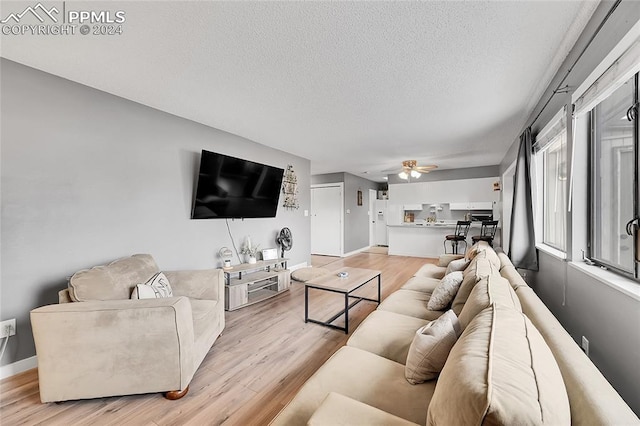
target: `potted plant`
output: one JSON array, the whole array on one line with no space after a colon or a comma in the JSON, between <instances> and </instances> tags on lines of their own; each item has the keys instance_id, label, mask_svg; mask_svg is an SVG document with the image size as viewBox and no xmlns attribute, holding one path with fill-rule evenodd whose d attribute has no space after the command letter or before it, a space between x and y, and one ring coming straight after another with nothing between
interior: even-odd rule
<instances>
[{"instance_id":1,"label":"potted plant","mask_svg":"<svg viewBox=\"0 0 640 426\"><path fill-rule=\"evenodd\" d=\"M248 259L248 263L251 264L255 264L257 261L256 256L259 249L259 244L254 246L255 245L252 245L250 237L247 237L244 246L241 248L240 253L245 255Z\"/></svg>"}]
</instances>

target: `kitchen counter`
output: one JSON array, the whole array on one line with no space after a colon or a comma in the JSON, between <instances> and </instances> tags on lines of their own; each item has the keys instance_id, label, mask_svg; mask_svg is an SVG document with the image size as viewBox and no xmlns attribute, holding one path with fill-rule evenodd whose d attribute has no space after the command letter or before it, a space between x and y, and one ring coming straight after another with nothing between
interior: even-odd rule
<instances>
[{"instance_id":1,"label":"kitchen counter","mask_svg":"<svg viewBox=\"0 0 640 426\"><path fill-rule=\"evenodd\" d=\"M395 225L387 225L393 227L417 227L421 228L425 227L442 228L456 228L456 222L432 222L428 223L414 222L405 222ZM478 228L478 230L481 226L482 221L471 222L470 229Z\"/></svg>"},{"instance_id":2,"label":"kitchen counter","mask_svg":"<svg viewBox=\"0 0 640 426\"><path fill-rule=\"evenodd\" d=\"M406 256L435 258L444 253L444 246L445 236L453 233L456 223L454 222L447 222L441 223L437 222L435 223L404 223L397 225L388 225L388 238L389 255L402 255ZM471 246L471 236L480 234L481 222L472 222L467 238L467 243ZM500 236L501 230L499 225L494 242L494 246L500 244ZM460 242L459 252L464 251L464 244ZM447 252L451 253L451 245L447 244Z\"/></svg>"}]
</instances>

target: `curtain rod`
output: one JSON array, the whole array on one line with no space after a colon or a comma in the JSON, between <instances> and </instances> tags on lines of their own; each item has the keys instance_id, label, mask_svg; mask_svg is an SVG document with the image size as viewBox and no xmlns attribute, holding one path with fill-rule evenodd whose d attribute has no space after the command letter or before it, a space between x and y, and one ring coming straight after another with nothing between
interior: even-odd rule
<instances>
[{"instance_id":1,"label":"curtain rod","mask_svg":"<svg viewBox=\"0 0 640 426\"><path fill-rule=\"evenodd\" d=\"M597 28L594 33L590 38L587 43L573 63L566 72L564 76L557 86L552 92L548 99L539 112L528 127L533 126L549 104L554 96L558 93L569 93L569 86L561 87L570 74L592 43L610 17L620 4L622 0L617 0L610 9Z\"/></svg>"}]
</instances>

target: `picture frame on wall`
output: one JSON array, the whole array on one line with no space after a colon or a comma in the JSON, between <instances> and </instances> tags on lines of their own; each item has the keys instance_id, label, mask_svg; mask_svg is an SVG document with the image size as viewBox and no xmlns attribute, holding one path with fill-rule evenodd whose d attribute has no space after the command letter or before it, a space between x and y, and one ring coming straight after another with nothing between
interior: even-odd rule
<instances>
[{"instance_id":1,"label":"picture frame on wall","mask_svg":"<svg viewBox=\"0 0 640 426\"><path fill-rule=\"evenodd\" d=\"M362 192L363 191L359 190L357 192L357 204L358 206L362 206L363 205Z\"/></svg>"}]
</instances>

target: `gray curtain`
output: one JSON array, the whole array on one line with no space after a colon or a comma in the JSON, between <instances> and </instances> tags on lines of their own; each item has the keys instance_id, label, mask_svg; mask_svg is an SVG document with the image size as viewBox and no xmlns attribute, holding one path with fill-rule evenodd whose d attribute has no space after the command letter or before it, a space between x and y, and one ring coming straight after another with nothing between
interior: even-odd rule
<instances>
[{"instance_id":1,"label":"gray curtain","mask_svg":"<svg viewBox=\"0 0 640 426\"><path fill-rule=\"evenodd\" d=\"M529 126L520 137L520 143L516 165L514 184L513 202L511 216L509 244L509 256L516 268L538 271L538 258L535 243L534 225L531 178L530 170L532 146L531 128Z\"/></svg>"}]
</instances>

